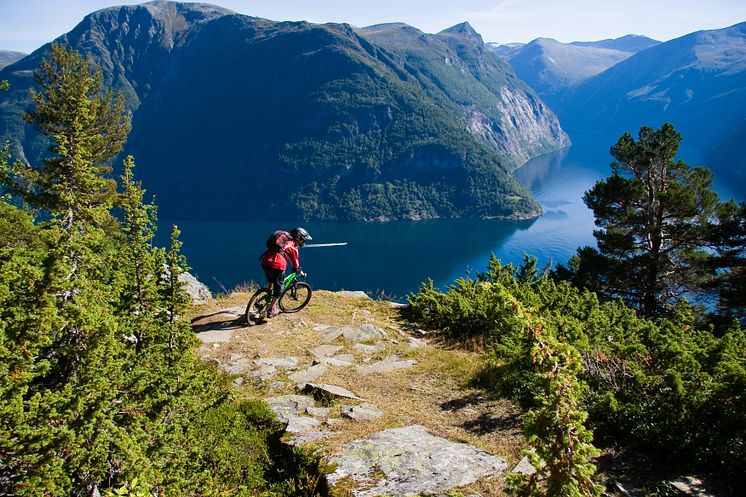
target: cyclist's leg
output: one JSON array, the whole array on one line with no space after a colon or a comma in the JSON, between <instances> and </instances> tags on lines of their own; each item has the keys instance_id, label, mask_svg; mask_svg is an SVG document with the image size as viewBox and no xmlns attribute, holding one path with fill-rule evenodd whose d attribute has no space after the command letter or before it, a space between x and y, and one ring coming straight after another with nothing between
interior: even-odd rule
<instances>
[{"instance_id":1,"label":"cyclist's leg","mask_svg":"<svg viewBox=\"0 0 746 497\"><path fill-rule=\"evenodd\" d=\"M272 296L268 317L274 317L279 311L277 304L281 294L284 280L284 272L283 270L263 266L268 283Z\"/></svg>"}]
</instances>

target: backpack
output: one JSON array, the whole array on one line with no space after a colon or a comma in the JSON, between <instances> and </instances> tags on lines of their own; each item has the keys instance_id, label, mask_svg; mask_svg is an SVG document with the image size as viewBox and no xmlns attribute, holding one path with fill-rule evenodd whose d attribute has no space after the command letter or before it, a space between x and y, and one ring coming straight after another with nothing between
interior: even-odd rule
<instances>
[{"instance_id":1,"label":"backpack","mask_svg":"<svg viewBox=\"0 0 746 497\"><path fill-rule=\"evenodd\" d=\"M268 250L272 252L282 252L282 247L287 241L291 239L291 236L289 232L282 230L277 230L267 239L266 244Z\"/></svg>"}]
</instances>

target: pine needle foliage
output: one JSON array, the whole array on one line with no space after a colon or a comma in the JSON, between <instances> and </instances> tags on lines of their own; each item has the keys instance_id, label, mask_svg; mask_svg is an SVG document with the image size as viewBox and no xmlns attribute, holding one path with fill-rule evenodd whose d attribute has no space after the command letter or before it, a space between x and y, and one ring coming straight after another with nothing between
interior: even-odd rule
<instances>
[{"instance_id":1,"label":"pine needle foliage","mask_svg":"<svg viewBox=\"0 0 746 497\"><path fill-rule=\"evenodd\" d=\"M42 91L33 95L37 106L27 117L52 140L51 154L41 167L24 166L11 160L7 147L0 150L0 186L12 195L0 198L0 494L29 496L104 495L256 495L287 483L266 479L277 472L276 443L282 430L262 403L236 400L227 379L196 357L196 337L184 317L190 301L179 278L188 268L175 226L168 250L152 245L157 223L155 206L144 202L145 189L134 178L134 158L125 158L119 193L115 181L108 177L108 161L121 149L129 124L118 99L102 91L100 73L77 54L55 45L37 75ZM120 218L113 216L115 206L121 210Z\"/></svg>"},{"instance_id":2,"label":"pine needle foliage","mask_svg":"<svg viewBox=\"0 0 746 497\"><path fill-rule=\"evenodd\" d=\"M585 425L588 415L582 402L585 386L581 379L582 365L578 351L573 347L556 339L552 334L544 333L539 322L527 328L528 337L533 343L530 350L530 361L537 373L542 392L537 398L538 406L527 412L524 421L524 431L533 450L525 452L537 472L529 476L518 473L509 478L514 494L527 497L561 496L566 497L593 497L602 495L604 488L592 480L597 470L592 459L600 455L600 451L593 446L593 434Z\"/></svg>"},{"instance_id":3,"label":"pine needle foliage","mask_svg":"<svg viewBox=\"0 0 746 497\"><path fill-rule=\"evenodd\" d=\"M598 181L582 198L595 215L597 248L581 247L566 267L559 266L557 274L578 286L590 289L609 299L620 298L647 317L660 317L687 295L705 299L714 293L720 302L720 314L743 318L743 303L729 290L720 291L721 287L740 280L744 261L744 204L722 203L712 187L713 177L709 169L690 166L676 158L682 137L669 122L656 129L646 126L640 128L637 139L625 132L611 149L613 159L611 176Z\"/></svg>"}]
</instances>

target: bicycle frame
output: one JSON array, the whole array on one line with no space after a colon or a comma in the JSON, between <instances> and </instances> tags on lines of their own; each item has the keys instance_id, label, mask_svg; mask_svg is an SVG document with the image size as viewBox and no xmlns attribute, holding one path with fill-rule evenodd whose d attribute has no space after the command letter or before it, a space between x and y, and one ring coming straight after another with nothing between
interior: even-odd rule
<instances>
[{"instance_id":1,"label":"bicycle frame","mask_svg":"<svg viewBox=\"0 0 746 497\"><path fill-rule=\"evenodd\" d=\"M298 278L298 274L294 272L292 272L287 276L286 276L283 282L283 286L281 291L283 292Z\"/></svg>"}]
</instances>

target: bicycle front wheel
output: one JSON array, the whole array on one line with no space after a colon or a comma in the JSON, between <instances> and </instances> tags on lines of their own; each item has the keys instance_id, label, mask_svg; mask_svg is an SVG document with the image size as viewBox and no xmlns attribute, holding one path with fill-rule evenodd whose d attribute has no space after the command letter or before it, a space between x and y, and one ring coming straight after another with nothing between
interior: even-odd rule
<instances>
[{"instance_id":1,"label":"bicycle front wheel","mask_svg":"<svg viewBox=\"0 0 746 497\"><path fill-rule=\"evenodd\" d=\"M297 312L304 308L309 302L312 296L312 289L306 282L299 282L298 283L289 287L281 296L279 302L279 306L282 311L288 313L292 313Z\"/></svg>"},{"instance_id":2,"label":"bicycle front wheel","mask_svg":"<svg viewBox=\"0 0 746 497\"><path fill-rule=\"evenodd\" d=\"M265 320L271 303L271 292L266 288L258 289L251 298L245 310L245 321L250 326L255 325Z\"/></svg>"}]
</instances>

